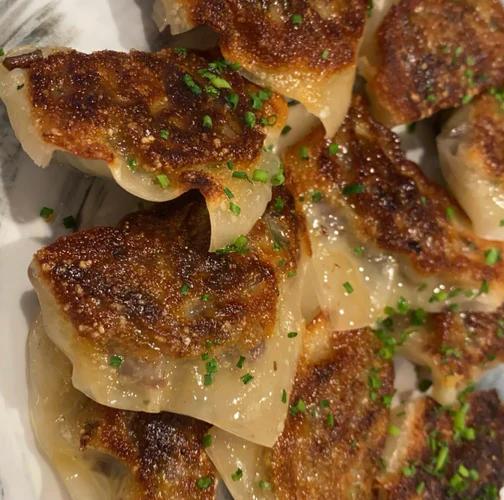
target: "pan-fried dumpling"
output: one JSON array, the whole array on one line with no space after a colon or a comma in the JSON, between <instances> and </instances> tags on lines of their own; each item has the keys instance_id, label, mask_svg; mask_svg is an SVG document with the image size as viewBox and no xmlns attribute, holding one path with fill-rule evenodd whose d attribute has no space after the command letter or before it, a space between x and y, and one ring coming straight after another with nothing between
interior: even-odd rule
<instances>
[{"instance_id":1,"label":"pan-fried dumpling","mask_svg":"<svg viewBox=\"0 0 504 500\"><path fill-rule=\"evenodd\" d=\"M96 404L74 388L71 383L71 365L64 355L45 335L41 323L37 322L30 333L28 347L31 417L38 444L59 475L74 500L88 499L99 500L173 500L215 500L218 482L216 471L206 454L203 445L203 438L208 431L209 425L191 418L168 413L152 414L130 412L113 409Z\"/></svg>"},{"instance_id":2,"label":"pan-fried dumpling","mask_svg":"<svg viewBox=\"0 0 504 500\"><path fill-rule=\"evenodd\" d=\"M294 378L299 342L303 325L300 310L300 285L303 275L303 264L300 260L299 235L293 200L285 190L278 188L265 214L246 237L241 235L233 244L209 254L210 223L203 199L191 193L169 203L126 217L117 228L102 227L76 233L60 239L36 253L29 272L41 304L44 325L48 335L73 362L73 385L98 403L121 409L151 412L168 411L189 415L213 424L252 441L271 446L281 430L287 409L280 401L281 390L289 390Z\"/></svg>"},{"instance_id":3,"label":"pan-fried dumpling","mask_svg":"<svg viewBox=\"0 0 504 500\"><path fill-rule=\"evenodd\" d=\"M271 197L271 182L280 171L280 163L270 147L282 128L287 111L284 99L248 82L235 71L235 66L221 59L216 60L183 50L164 50L156 53L134 52L126 53L106 51L89 54L63 49L22 51L7 54L0 65L0 97L6 105L13 128L27 153L39 166L46 166L55 152L86 172L112 177L126 190L141 198L154 201L170 200L191 189L198 189L205 196L212 224L211 250L231 243L241 234L247 234L264 210ZM228 200L227 189L233 191L233 200Z\"/></svg>"},{"instance_id":4,"label":"pan-fried dumpling","mask_svg":"<svg viewBox=\"0 0 504 500\"><path fill-rule=\"evenodd\" d=\"M371 498L374 477L378 474L389 421L389 407L393 392L393 371L391 363L383 361L374 354L379 344L369 328L342 333L333 331L325 318L319 316L307 329L306 338L292 393L283 397L290 410L284 430L272 449L266 449L240 439L216 428L211 430L212 444L207 451L235 500L247 500L253 498L279 499L308 498L324 500L339 498Z\"/></svg>"},{"instance_id":5,"label":"pan-fried dumpling","mask_svg":"<svg viewBox=\"0 0 504 500\"><path fill-rule=\"evenodd\" d=\"M387 444L385 458L386 471L379 479L377 490L378 498L404 500L424 498L435 499L453 498L458 499L499 499L499 491L504 483L504 407L494 390L464 395L455 407L442 407L429 397L411 401L404 410L393 412L399 414L394 430Z\"/></svg>"},{"instance_id":6,"label":"pan-fried dumpling","mask_svg":"<svg viewBox=\"0 0 504 500\"><path fill-rule=\"evenodd\" d=\"M367 89L375 116L388 126L409 123L425 118L440 110L457 107L483 91L504 81L504 8L500 0L463 0L457 1L431 0L401 0L397 2L381 0L375 9L376 20L367 32L360 63L360 69L367 81Z\"/></svg>"},{"instance_id":7,"label":"pan-fried dumpling","mask_svg":"<svg viewBox=\"0 0 504 500\"><path fill-rule=\"evenodd\" d=\"M289 150L285 158L287 179L299 201L300 209L305 214L312 247L313 278L321 309L330 314L336 329L350 329L373 324L387 306L394 306L400 301L435 313L448 305L458 304L465 309L496 310L504 300L504 263L498 258L503 249L502 243L479 240L468 228L468 223L456 203L439 187L432 184L414 163L408 161L401 150L397 136L371 118L363 98L357 95L347 118L332 140L326 140L322 129L316 130Z\"/></svg>"},{"instance_id":8,"label":"pan-fried dumpling","mask_svg":"<svg viewBox=\"0 0 504 500\"><path fill-rule=\"evenodd\" d=\"M391 336L400 342L399 352L414 363L429 368L433 383L432 396L442 404L451 404L455 401L457 393L479 378L485 370L500 362L504 362L504 306L501 306L495 313L457 312L445 312L433 314L426 314L421 311L409 311L382 321L376 331L377 335L383 340L386 353Z\"/></svg>"},{"instance_id":9,"label":"pan-fried dumpling","mask_svg":"<svg viewBox=\"0 0 504 500\"><path fill-rule=\"evenodd\" d=\"M289 2L241 0L157 0L155 8L155 18L161 30L169 24L173 35L200 25L206 25L218 33L220 49L227 59L240 63L246 76L259 83L300 102L312 113L321 119L329 136L334 134L344 118L350 103L355 74L357 55L365 24L368 2L364 0L355 0L351 2L303 1Z\"/></svg>"},{"instance_id":10,"label":"pan-fried dumpling","mask_svg":"<svg viewBox=\"0 0 504 500\"><path fill-rule=\"evenodd\" d=\"M483 238L504 240L504 90L493 89L490 93L482 95L455 113L445 125L441 134L438 138L438 145L442 170L449 187L472 221L476 233Z\"/></svg>"}]
</instances>

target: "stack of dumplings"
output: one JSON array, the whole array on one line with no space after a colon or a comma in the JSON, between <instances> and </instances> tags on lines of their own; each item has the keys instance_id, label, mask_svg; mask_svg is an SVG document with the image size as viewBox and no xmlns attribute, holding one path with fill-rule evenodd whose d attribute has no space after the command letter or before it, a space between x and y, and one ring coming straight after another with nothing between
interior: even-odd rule
<instances>
[{"instance_id":1,"label":"stack of dumplings","mask_svg":"<svg viewBox=\"0 0 504 500\"><path fill-rule=\"evenodd\" d=\"M75 231L38 250L28 270L42 310L28 337L31 418L38 444L75 500L223 499L227 493L235 499L497 499L504 482L504 406L495 390L478 390L477 382L488 369L504 362L504 6L497 0L296 1L156 1L153 15L161 30L169 27L173 35L204 25L217 33L217 46L209 50L166 48L154 53L102 51L86 55L69 48L21 47L7 51L0 61L0 94L17 138L34 163L44 168L53 159L75 166L87 174L112 178L120 186L148 204L112 226ZM392 126L413 124L430 119L435 130L444 185L434 183L406 155ZM415 367L416 377L405 390L399 365Z\"/></svg>"}]
</instances>

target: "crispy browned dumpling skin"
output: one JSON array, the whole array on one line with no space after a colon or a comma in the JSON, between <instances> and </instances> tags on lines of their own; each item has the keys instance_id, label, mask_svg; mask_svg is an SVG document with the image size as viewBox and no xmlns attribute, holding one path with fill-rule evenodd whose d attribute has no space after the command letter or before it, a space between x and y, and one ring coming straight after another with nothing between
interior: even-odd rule
<instances>
[{"instance_id":1,"label":"crispy browned dumpling skin","mask_svg":"<svg viewBox=\"0 0 504 500\"><path fill-rule=\"evenodd\" d=\"M389 419L389 411L383 397L393 395L393 369L391 363L385 362L375 355L379 344L370 329L341 332L325 333L323 325L326 320L319 318L308 330L305 348L299 365L294 387L290 399L291 410L282 433L269 456L274 495L279 499L323 499L346 498L366 499L370 497L374 478L378 472ZM293 408L301 400L305 402L306 412L293 414ZM372 387L370 380L378 381L379 387Z\"/></svg>"},{"instance_id":2,"label":"crispy browned dumpling skin","mask_svg":"<svg viewBox=\"0 0 504 500\"><path fill-rule=\"evenodd\" d=\"M485 262L485 252L491 248L502 249L501 243L485 241L476 237L467 227L467 221L455 201L441 188L430 182L413 162L407 160L400 147L399 137L372 119L364 99L357 95L345 122L331 141L325 140L322 129L316 130L287 153L286 160L288 179L293 191L307 204L313 199L313 193L318 193L319 201L340 212L340 218L349 221L350 226L364 246L376 248L395 257L417 276L418 283L431 278L464 288L479 289L482 283L488 284L488 292L494 295L491 302L501 305L504 288L504 264L500 261L491 266ZM339 147L338 154L331 154L329 147L331 142ZM482 292L475 299L488 295Z\"/></svg>"},{"instance_id":3,"label":"crispy browned dumpling skin","mask_svg":"<svg viewBox=\"0 0 504 500\"><path fill-rule=\"evenodd\" d=\"M219 35L219 46L227 59L240 63L246 75L261 84L302 103L308 111L321 119L329 135L333 134L343 120L350 101L351 91L355 78L357 56L364 29L368 4L367 0L355 0L351 2L298 0L281 2L273 0L157 0L154 9L155 16L161 28L170 25L172 32L179 33L205 24Z\"/></svg>"},{"instance_id":4,"label":"crispy browned dumpling skin","mask_svg":"<svg viewBox=\"0 0 504 500\"><path fill-rule=\"evenodd\" d=\"M169 413L151 414L115 410L87 400L80 416L79 424L81 428L80 446L83 453L101 453L116 460L130 471L134 480L131 485L135 491L128 491L129 497L148 500L155 498L172 498L192 500L212 499L216 497L216 472L202 446L202 441L210 426L194 419ZM200 478L211 478L210 487L198 488L197 483Z\"/></svg>"},{"instance_id":5,"label":"crispy browned dumpling skin","mask_svg":"<svg viewBox=\"0 0 504 500\"><path fill-rule=\"evenodd\" d=\"M206 24L219 33L220 37L219 44L224 53L235 56L238 61L249 61L267 68L279 68L306 69L319 72L334 71L354 62L358 41L361 36L364 25L367 2L360 0L352 2L312 2L305 0L287 2L244 0L187 0L179 3L185 3L193 25ZM301 22L297 23L291 16L301 16ZM328 57L320 57L324 49L328 50Z\"/></svg>"},{"instance_id":6,"label":"crispy browned dumpling skin","mask_svg":"<svg viewBox=\"0 0 504 500\"><path fill-rule=\"evenodd\" d=\"M133 51L129 53L106 51L86 54L71 50L57 52L43 57L41 51L5 59L3 64L10 70L21 68L28 70L30 97L37 126L45 142L64 149L80 157L112 163L119 154L123 160L135 161L138 168L153 174L167 174L173 186L199 189L207 196L218 188L209 176L192 167L207 163L250 162L259 156L265 137L265 127L260 125L261 118L282 115L285 109L279 96L266 101L262 109L255 111L251 108L249 95L260 90L244 79L228 65L223 62L217 71L209 66L217 61L192 52L167 49L156 53ZM219 89L211 85L211 80L200 73L206 69L227 82L230 87ZM256 112L257 122L252 128L246 125L244 117L247 110ZM238 96L236 108L227 103L226 97L233 93ZM206 127L203 120L206 114L212 119L212 127ZM186 82L189 76L193 84Z\"/></svg>"},{"instance_id":7,"label":"crispy browned dumpling skin","mask_svg":"<svg viewBox=\"0 0 504 500\"><path fill-rule=\"evenodd\" d=\"M368 62L372 65L365 72L375 111L380 120L389 125L394 125L416 121L429 116L440 110L455 107L486 89L504 83L504 8L499 0L469 0L455 1L433 0L402 0L390 8L375 36L375 53Z\"/></svg>"},{"instance_id":8,"label":"crispy browned dumpling skin","mask_svg":"<svg viewBox=\"0 0 504 500\"><path fill-rule=\"evenodd\" d=\"M291 197L282 189L278 189L266 213L245 240L244 251L208 253L210 233L208 216L203 199L193 192L174 201L126 217L116 228L102 227L80 232L60 239L36 253L31 273L48 288L72 323L81 340L99 350L109 348L116 352L158 356L193 357L208 351L209 345L214 345L217 350L232 345L244 352L251 351L271 335L276 321L279 277L295 270L298 255L296 218ZM284 201L280 211L274 206L278 197Z\"/></svg>"},{"instance_id":9,"label":"crispy browned dumpling skin","mask_svg":"<svg viewBox=\"0 0 504 500\"><path fill-rule=\"evenodd\" d=\"M455 437L454 414L458 408L452 410L442 407L429 398L421 399L414 402L408 411L406 435L399 437L399 450L400 459L394 466L394 471L386 474L379 480L379 498L404 500L421 498L425 499L466 498L498 498L498 493L504 481L504 408L495 391L473 393L467 399L469 407L465 420L466 427L474 429L476 437L472 440ZM441 449L445 446L449 449L446 462L439 471L433 474ZM470 477L465 477L464 467L467 472L472 471ZM462 476L459 474L462 465Z\"/></svg>"}]
</instances>

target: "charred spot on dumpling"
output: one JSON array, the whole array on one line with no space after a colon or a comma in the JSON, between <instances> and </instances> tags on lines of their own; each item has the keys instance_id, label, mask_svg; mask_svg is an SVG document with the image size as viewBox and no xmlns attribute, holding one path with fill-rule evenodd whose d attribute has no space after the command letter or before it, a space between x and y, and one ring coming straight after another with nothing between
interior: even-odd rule
<instances>
[{"instance_id":1,"label":"charred spot on dumpling","mask_svg":"<svg viewBox=\"0 0 504 500\"><path fill-rule=\"evenodd\" d=\"M498 498L498 493L504 480L504 470L502 466L504 459L504 408L495 391L473 393L463 397L460 403L452 408L441 406L429 398L413 401L406 410L405 422L398 441L400 447L391 461L391 467L378 481L379 498L417 498L419 494L429 498Z\"/></svg>"},{"instance_id":2,"label":"charred spot on dumpling","mask_svg":"<svg viewBox=\"0 0 504 500\"><path fill-rule=\"evenodd\" d=\"M349 221L352 230L367 247L375 247L397 258L401 264L408 261L418 282L433 276L440 280L454 281L466 289L480 290L479 297L492 292L502 294L504 267L500 259L490 262L484 257L489 250L501 252L501 243L481 240L469 229L464 213L444 189L430 182L413 162L408 161L400 146L399 138L391 131L372 119L364 98L357 95L345 121L332 140L326 140L321 129L316 130L288 152L286 159L287 177L293 192L306 201L313 191L322 192L324 203L339 209ZM435 295L431 301L440 300Z\"/></svg>"},{"instance_id":3,"label":"charred spot on dumpling","mask_svg":"<svg viewBox=\"0 0 504 500\"><path fill-rule=\"evenodd\" d=\"M4 62L10 70L19 67L27 70L31 102L37 126L46 142L86 159L103 160L111 164L119 154L132 170L138 168L150 173L165 174L176 184L176 176L188 166L234 161L251 162L259 156L265 137L265 129L260 119L283 114L283 104L279 98L266 93L263 107L259 110L251 109L250 96L260 90L237 74L233 65L222 60L211 60L193 52L167 49L156 53L133 51L128 54L109 51L86 54L73 51L62 51L16 63L21 56L7 58ZM253 123L246 124L245 115L250 112L254 115Z\"/></svg>"},{"instance_id":4,"label":"charred spot on dumpling","mask_svg":"<svg viewBox=\"0 0 504 500\"><path fill-rule=\"evenodd\" d=\"M365 71L368 82L368 88L377 116L389 125L409 123L427 117L440 110L459 106L490 87L501 84L504 79L504 8L499 0L465 0L461 1L423 0L402 0L390 8L375 36L376 60L370 62L372 66Z\"/></svg>"},{"instance_id":5,"label":"charred spot on dumpling","mask_svg":"<svg viewBox=\"0 0 504 500\"><path fill-rule=\"evenodd\" d=\"M203 438L208 431L210 425L188 417L168 413L150 414L115 410L87 400L79 414L80 436L80 448L84 455L102 456L108 460L113 460L125 467L135 480L129 486L139 498L172 498L215 499L217 482L215 470L205 452L203 446Z\"/></svg>"},{"instance_id":6,"label":"charred spot on dumpling","mask_svg":"<svg viewBox=\"0 0 504 500\"><path fill-rule=\"evenodd\" d=\"M333 332L328 329L325 318L318 318L308 329L306 342L289 402L289 413L284 430L269 455L272 483L277 498L291 498L295 496L314 498L336 498L350 496L357 498L366 498L371 495L373 479L379 471L381 454L384 446L389 417L389 406L393 392L393 369L391 363L382 360L374 354L380 346L370 329L340 332Z\"/></svg>"},{"instance_id":7,"label":"charred spot on dumpling","mask_svg":"<svg viewBox=\"0 0 504 500\"><path fill-rule=\"evenodd\" d=\"M96 228L62 238L37 253L32 270L36 280L54 296L63 313L71 322L79 337L98 347L126 354L131 350L154 355L154 351L177 357L193 357L207 352L210 346L218 350L230 345L242 352L252 351L273 334L279 293L279 280L297 267L298 247L293 202L285 190L277 190L265 216L256 225L249 236L215 253L207 252L210 229L208 214L202 199L191 192L175 201L126 217L117 228Z\"/></svg>"}]
</instances>

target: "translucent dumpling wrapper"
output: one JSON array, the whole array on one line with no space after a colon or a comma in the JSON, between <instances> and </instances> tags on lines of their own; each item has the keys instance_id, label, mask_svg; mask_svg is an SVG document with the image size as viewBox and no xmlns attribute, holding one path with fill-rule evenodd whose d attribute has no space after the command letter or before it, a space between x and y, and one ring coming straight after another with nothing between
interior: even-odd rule
<instances>
[{"instance_id":1,"label":"translucent dumpling wrapper","mask_svg":"<svg viewBox=\"0 0 504 500\"><path fill-rule=\"evenodd\" d=\"M482 238L504 240L504 99L502 91L494 89L489 93L482 95L456 112L446 123L441 134L438 138L438 146L442 170L449 187L470 218L476 233Z\"/></svg>"},{"instance_id":2,"label":"translucent dumpling wrapper","mask_svg":"<svg viewBox=\"0 0 504 500\"><path fill-rule=\"evenodd\" d=\"M216 428L211 429L212 444L207 451L235 500L310 498L324 500L339 498L371 498L374 480L380 469L380 458L384 448L389 420L389 407L393 392L393 369L391 363L381 359L374 354L379 344L370 329L334 332L325 318L319 316L308 328L293 390L282 398L289 411L284 430L272 449L267 449L240 439Z\"/></svg>"},{"instance_id":3,"label":"translucent dumpling wrapper","mask_svg":"<svg viewBox=\"0 0 504 500\"><path fill-rule=\"evenodd\" d=\"M469 222L455 201L440 187L429 181L415 164L407 160L396 135L371 118L364 99L357 95L345 121L332 140L326 140L320 127L288 151L285 158L287 180L299 203L299 211L304 213L311 244L313 272L309 273L321 310L330 315L335 329L350 329L374 324L387 306L395 307L399 300L434 313L455 304L464 309L493 311L500 306L504 298L504 265L499 256L503 249L501 242L482 241L472 232Z\"/></svg>"},{"instance_id":4,"label":"translucent dumpling wrapper","mask_svg":"<svg viewBox=\"0 0 504 500\"><path fill-rule=\"evenodd\" d=\"M360 0L351 2L301 1L295 3L270 1L240 0L227 1L224 6L219 0L157 0L154 10L154 16L161 30L169 25L172 33L177 34L201 25L206 25L219 34L219 47L227 59L240 63L243 74L252 80L300 102L312 113L321 119L329 136L335 132L345 117L350 101L355 76L358 51L365 24L368 1Z\"/></svg>"},{"instance_id":5,"label":"translucent dumpling wrapper","mask_svg":"<svg viewBox=\"0 0 504 500\"><path fill-rule=\"evenodd\" d=\"M218 476L203 447L203 438L208 431L209 425L191 418L167 413L151 414L122 411L101 406L90 400L71 385L71 363L46 335L39 320L30 333L28 344L28 355L30 390L30 406L32 423L39 446L57 472L72 499L115 500L142 500L161 499L208 500L217 498Z\"/></svg>"},{"instance_id":6,"label":"translucent dumpling wrapper","mask_svg":"<svg viewBox=\"0 0 504 500\"><path fill-rule=\"evenodd\" d=\"M378 0L375 4L362 48L359 69L367 81L367 90L375 117L388 126L392 126L418 121L444 109L455 108L493 86L501 85L504 80L504 7L500 0L467 0L446 2L442 0Z\"/></svg>"},{"instance_id":7,"label":"translucent dumpling wrapper","mask_svg":"<svg viewBox=\"0 0 504 500\"><path fill-rule=\"evenodd\" d=\"M504 483L504 408L495 390L461 395L460 401L451 407L441 406L430 398L417 399L394 411L394 434L389 436L384 457L385 471L377 481L377 499L450 498L499 498L499 491Z\"/></svg>"},{"instance_id":8,"label":"translucent dumpling wrapper","mask_svg":"<svg viewBox=\"0 0 504 500\"><path fill-rule=\"evenodd\" d=\"M279 160L273 152L273 145L283 126L288 110L282 98L250 83L238 74L235 66L222 60L184 50L168 49L153 53L134 51L127 53L107 51L86 54L66 49L31 49L12 51L0 62L0 98L5 103L12 126L24 149L37 165L46 166L54 155L90 174L113 177L120 186L138 197L152 201L172 200L190 189L198 189L206 199L212 225L211 250L231 243L241 234L246 234L262 214L271 197L271 184L281 172ZM233 203L227 198L226 187L234 193Z\"/></svg>"},{"instance_id":9,"label":"translucent dumpling wrapper","mask_svg":"<svg viewBox=\"0 0 504 500\"><path fill-rule=\"evenodd\" d=\"M30 269L31 278L41 303L43 322L48 335L71 360L73 367L72 381L75 387L97 402L116 408L149 412L168 411L188 415L213 424L252 441L271 446L282 429L287 407L279 400L283 389L289 390L293 381L303 325L300 309L300 286L305 270L300 252L300 233L292 199L285 189L277 189L267 211L248 235L215 253L207 253L210 225L204 201L192 193L172 202L126 217L116 228L104 227L80 232L60 239L36 253Z\"/></svg>"},{"instance_id":10,"label":"translucent dumpling wrapper","mask_svg":"<svg viewBox=\"0 0 504 500\"><path fill-rule=\"evenodd\" d=\"M375 331L384 344L382 353L390 352L390 337L397 339L400 354L416 364L429 369L432 380L432 397L442 404L453 404L458 393L479 379L484 372L499 363L504 363L504 308L502 305L495 313L468 312L444 312L432 314L426 314L419 310L406 312L383 321Z\"/></svg>"}]
</instances>

